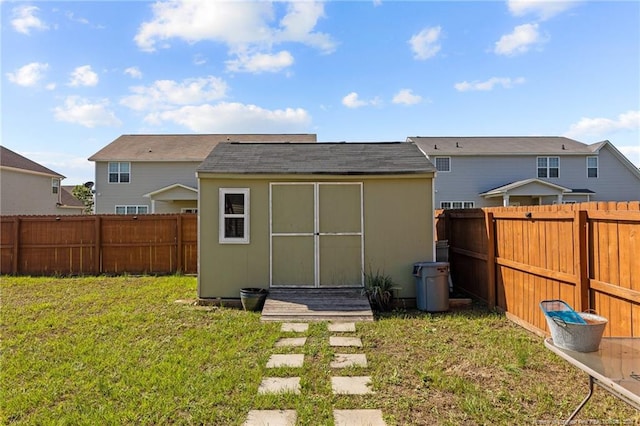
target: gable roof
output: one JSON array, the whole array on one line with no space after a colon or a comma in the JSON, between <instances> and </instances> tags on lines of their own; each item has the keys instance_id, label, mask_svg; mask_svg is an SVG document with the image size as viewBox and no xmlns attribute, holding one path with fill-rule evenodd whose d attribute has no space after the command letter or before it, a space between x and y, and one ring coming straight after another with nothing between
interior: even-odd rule
<instances>
[{"instance_id":1,"label":"gable roof","mask_svg":"<svg viewBox=\"0 0 640 426\"><path fill-rule=\"evenodd\" d=\"M72 192L76 185L62 185L60 195L61 193L60 202L61 206L72 208L83 209L85 208L84 203L79 199L74 196Z\"/></svg>"},{"instance_id":2,"label":"gable roof","mask_svg":"<svg viewBox=\"0 0 640 426\"><path fill-rule=\"evenodd\" d=\"M316 134L180 134L166 135L140 134L138 135L122 135L96 153L89 157L89 161L142 161L199 162L203 161L215 146L221 142L261 142L265 143L282 142L297 142L312 143L317 141Z\"/></svg>"},{"instance_id":3,"label":"gable roof","mask_svg":"<svg viewBox=\"0 0 640 426\"><path fill-rule=\"evenodd\" d=\"M17 169L29 172L48 175L53 177L64 178L64 176L33 161L3 146L0 146L0 166L15 169Z\"/></svg>"},{"instance_id":4,"label":"gable roof","mask_svg":"<svg viewBox=\"0 0 640 426\"><path fill-rule=\"evenodd\" d=\"M531 136L515 137L492 136L488 137L408 137L407 141L415 142L426 155L469 155L473 156L484 155L515 155L519 154L530 155L558 155L589 154L594 153L594 147L577 141L565 137L551 136Z\"/></svg>"},{"instance_id":5,"label":"gable roof","mask_svg":"<svg viewBox=\"0 0 640 426\"><path fill-rule=\"evenodd\" d=\"M509 191L529 185L534 184L539 185L546 186L555 190L566 193L571 192L571 189L567 188L563 186L535 178L530 178L506 184L483 192L479 194L480 196L501 195Z\"/></svg>"},{"instance_id":6,"label":"gable roof","mask_svg":"<svg viewBox=\"0 0 640 426\"><path fill-rule=\"evenodd\" d=\"M342 143L298 144L294 143L270 144L225 143L218 144L196 171L200 173L271 174L336 174L340 175L433 173L437 170L433 165L413 143L400 142L382 143Z\"/></svg>"}]
</instances>

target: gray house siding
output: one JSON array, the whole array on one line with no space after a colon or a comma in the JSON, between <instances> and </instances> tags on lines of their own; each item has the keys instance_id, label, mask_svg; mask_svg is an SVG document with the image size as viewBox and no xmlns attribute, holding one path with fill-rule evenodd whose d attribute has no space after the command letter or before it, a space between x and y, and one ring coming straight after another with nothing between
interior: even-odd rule
<instances>
[{"instance_id":1,"label":"gray house siding","mask_svg":"<svg viewBox=\"0 0 640 426\"><path fill-rule=\"evenodd\" d=\"M60 193L52 193L52 176L43 175L13 170L3 169L0 174L0 191L1 195L0 206L0 214L5 215L41 215L78 214L78 211L61 209L57 205L60 200Z\"/></svg>"},{"instance_id":2,"label":"gray house siding","mask_svg":"<svg viewBox=\"0 0 640 426\"><path fill-rule=\"evenodd\" d=\"M96 162L95 174L96 178L95 187L95 211L99 214L106 214L115 213L115 205L143 205L148 207L148 212L152 213L152 204L150 198L143 195L177 183L197 189L197 181L195 172L200 162L130 162L130 183L110 183L108 177L108 162ZM174 209L168 209L167 206L160 207L158 212L179 212L181 208L195 208L197 204L194 200L193 203L183 202Z\"/></svg>"},{"instance_id":3,"label":"gray house siding","mask_svg":"<svg viewBox=\"0 0 640 426\"><path fill-rule=\"evenodd\" d=\"M439 209L442 201L472 201L475 207L496 206L502 205L502 199L498 198L485 199L478 194L509 183L537 177L537 155L515 155L513 156L451 156L451 172L438 172L435 181L435 205ZM607 145L597 153L591 154L598 157L598 178L587 178L587 155L574 155L560 156L559 178L540 179L551 183L569 188L588 189L596 193L590 195L589 201L624 201L640 199L640 179L614 155ZM585 196L567 195L562 199L566 201L586 201ZM546 197L542 203L550 204L555 201L555 197ZM433 163L436 156L428 155ZM513 198L514 203L519 201Z\"/></svg>"}]
</instances>

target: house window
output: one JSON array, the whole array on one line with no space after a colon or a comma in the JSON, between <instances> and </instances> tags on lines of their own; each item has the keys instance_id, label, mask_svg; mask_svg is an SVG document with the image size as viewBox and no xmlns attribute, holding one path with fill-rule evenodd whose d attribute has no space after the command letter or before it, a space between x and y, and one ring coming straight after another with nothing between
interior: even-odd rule
<instances>
[{"instance_id":1,"label":"house window","mask_svg":"<svg viewBox=\"0 0 640 426\"><path fill-rule=\"evenodd\" d=\"M53 194L57 194L59 193L60 183L60 179L56 178L52 178L52 192Z\"/></svg>"},{"instance_id":2,"label":"house window","mask_svg":"<svg viewBox=\"0 0 640 426\"><path fill-rule=\"evenodd\" d=\"M219 243L249 243L249 188L220 188L219 193Z\"/></svg>"},{"instance_id":3,"label":"house window","mask_svg":"<svg viewBox=\"0 0 640 426\"><path fill-rule=\"evenodd\" d=\"M587 164L587 177L590 178L597 178L598 176L598 157L596 156L590 156L586 158Z\"/></svg>"},{"instance_id":4,"label":"house window","mask_svg":"<svg viewBox=\"0 0 640 426\"><path fill-rule=\"evenodd\" d=\"M148 214L148 206L144 205L115 205L115 214L125 214L129 215L140 214Z\"/></svg>"},{"instance_id":5,"label":"house window","mask_svg":"<svg viewBox=\"0 0 640 426\"><path fill-rule=\"evenodd\" d=\"M441 209L463 209L474 208L476 204L472 201L441 201L440 206Z\"/></svg>"},{"instance_id":6,"label":"house window","mask_svg":"<svg viewBox=\"0 0 640 426\"><path fill-rule=\"evenodd\" d=\"M559 177L559 157L537 157L537 178L555 178Z\"/></svg>"},{"instance_id":7,"label":"house window","mask_svg":"<svg viewBox=\"0 0 640 426\"><path fill-rule=\"evenodd\" d=\"M436 169L437 171L442 172L450 172L451 170L451 158L449 157L436 157L434 158Z\"/></svg>"},{"instance_id":8,"label":"house window","mask_svg":"<svg viewBox=\"0 0 640 426\"><path fill-rule=\"evenodd\" d=\"M108 175L109 183L130 183L130 162L109 162L108 165L109 177Z\"/></svg>"}]
</instances>

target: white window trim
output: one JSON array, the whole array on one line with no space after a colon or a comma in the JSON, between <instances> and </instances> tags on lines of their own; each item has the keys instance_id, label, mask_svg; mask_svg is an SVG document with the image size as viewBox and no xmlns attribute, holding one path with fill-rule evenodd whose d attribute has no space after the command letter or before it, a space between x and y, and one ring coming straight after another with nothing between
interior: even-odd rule
<instances>
[{"instance_id":1,"label":"white window trim","mask_svg":"<svg viewBox=\"0 0 640 426\"><path fill-rule=\"evenodd\" d=\"M599 157L597 156L587 156L585 162L586 160L586 174L588 179L595 179L599 178ZM594 177L589 176L589 169L594 168L594 167L589 166L589 159L591 158L595 158L596 162L596 167L595 165L596 172L596 176Z\"/></svg>"},{"instance_id":2,"label":"white window trim","mask_svg":"<svg viewBox=\"0 0 640 426\"><path fill-rule=\"evenodd\" d=\"M440 204L440 209L454 209L453 204L455 203L459 203L463 206L459 209L464 209L475 208L475 202L473 201L463 201L453 200L451 201L447 200L445 201L441 201ZM443 203L447 203L452 207L443 207ZM465 204L470 204L473 206L469 207L465 207L464 208ZM459 208L454 208L457 209Z\"/></svg>"},{"instance_id":3,"label":"white window trim","mask_svg":"<svg viewBox=\"0 0 640 426\"><path fill-rule=\"evenodd\" d=\"M60 192L60 179L58 178L52 178L52 194L59 194Z\"/></svg>"},{"instance_id":4,"label":"white window trim","mask_svg":"<svg viewBox=\"0 0 640 426\"><path fill-rule=\"evenodd\" d=\"M539 179L559 179L560 177L560 157L558 156L540 156L536 157L536 177ZM538 165L538 160L541 158L545 158L547 159L547 163L546 167L547 175L546 177L541 177L537 174L541 168L543 168ZM558 172L558 176L554 177L550 177L550 169L553 168L549 165L551 157L552 158L557 158L558 160L558 167L557 165Z\"/></svg>"},{"instance_id":5,"label":"white window trim","mask_svg":"<svg viewBox=\"0 0 640 426\"><path fill-rule=\"evenodd\" d=\"M250 243L250 225L250 188L219 188L219 244L246 244ZM227 214L225 211L225 207L224 198L226 194L243 194L245 203L244 206L244 214ZM225 238L225 218L244 218L244 238Z\"/></svg>"},{"instance_id":6,"label":"white window trim","mask_svg":"<svg viewBox=\"0 0 640 426\"><path fill-rule=\"evenodd\" d=\"M111 161L107 163L107 183L110 184L130 184L132 179L132 173L131 162L123 161ZM128 173L129 177L129 181L127 182L122 182L120 181L121 173L120 168L120 164L125 164L125 163L129 165L129 171ZM117 163L118 165L118 181L116 182L111 182L110 179L110 164L114 164L112 163Z\"/></svg>"},{"instance_id":7,"label":"white window trim","mask_svg":"<svg viewBox=\"0 0 640 426\"><path fill-rule=\"evenodd\" d=\"M436 166L437 173L450 173L452 170L452 164L451 157L449 156L434 156L433 158L433 162L434 166ZM447 170L438 170L437 167L437 159L440 158L444 158L448 159L449 167L449 169Z\"/></svg>"},{"instance_id":8,"label":"white window trim","mask_svg":"<svg viewBox=\"0 0 640 426\"><path fill-rule=\"evenodd\" d=\"M117 214L123 214L127 215L138 214L149 214L149 206L145 205L115 205L114 209L114 213ZM137 208L135 213L128 213L126 212L129 207L133 207ZM119 213L117 212L118 208L123 208L125 209L125 213ZM146 212L143 213L139 212L140 208L145 208Z\"/></svg>"}]
</instances>

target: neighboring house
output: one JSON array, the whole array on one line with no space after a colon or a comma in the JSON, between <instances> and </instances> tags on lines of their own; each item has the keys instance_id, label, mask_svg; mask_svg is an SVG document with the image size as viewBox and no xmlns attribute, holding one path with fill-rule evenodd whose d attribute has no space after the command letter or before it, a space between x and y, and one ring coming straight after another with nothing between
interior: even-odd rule
<instances>
[{"instance_id":1,"label":"neighboring house","mask_svg":"<svg viewBox=\"0 0 640 426\"><path fill-rule=\"evenodd\" d=\"M435 168L413 143L392 143L242 144L223 143L216 146L196 172L200 188L198 293L199 298L238 298L242 287L285 288L363 287L364 272L383 273L390 276L398 287L397 297L415 298L415 283L412 271L414 262L434 260L434 230L433 179Z\"/></svg>"},{"instance_id":2,"label":"neighboring house","mask_svg":"<svg viewBox=\"0 0 640 426\"><path fill-rule=\"evenodd\" d=\"M82 214L82 207L78 210L75 197L72 201L62 188L61 183L64 176L0 145L0 214L5 215L65 215Z\"/></svg>"},{"instance_id":3,"label":"neighboring house","mask_svg":"<svg viewBox=\"0 0 640 426\"><path fill-rule=\"evenodd\" d=\"M195 173L198 166L219 142L316 142L316 134L191 134L189 135L122 135L88 159L95 162L95 213L139 214L154 213L197 212L197 182Z\"/></svg>"},{"instance_id":4,"label":"neighboring house","mask_svg":"<svg viewBox=\"0 0 640 426\"><path fill-rule=\"evenodd\" d=\"M83 202L83 201L77 198L73 195L73 191L76 185L61 185L61 202L65 208L73 210L75 212L72 214L85 214L86 207Z\"/></svg>"},{"instance_id":5,"label":"neighboring house","mask_svg":"<svg viewBox=\"0 0 640 426\"><path fill-rule=\"evenodd\" d=\"M409 137L406 141L415 142L437 168L435 183L436 208L465 208L518 205L536 205L593 201L617 201L640 200L640 171L608 141L588 145L563 137Z\"/></svg>"}]
</instances>

